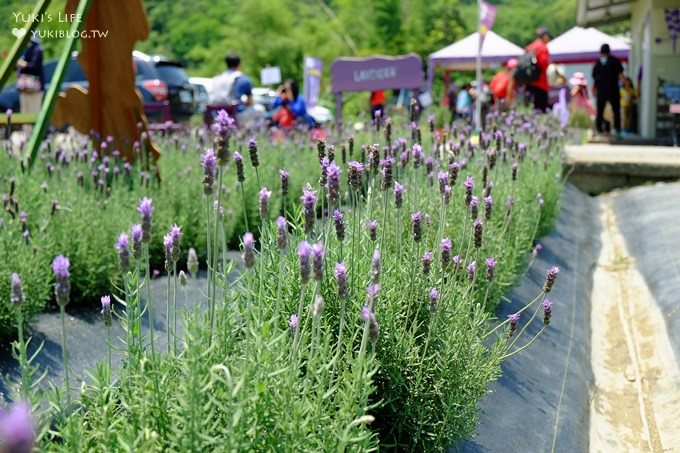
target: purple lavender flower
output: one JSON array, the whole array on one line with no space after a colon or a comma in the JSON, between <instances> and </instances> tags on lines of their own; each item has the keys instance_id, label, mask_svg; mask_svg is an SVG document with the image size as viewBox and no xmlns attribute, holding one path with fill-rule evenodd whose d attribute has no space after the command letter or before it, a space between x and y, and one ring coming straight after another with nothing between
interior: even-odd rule
<instances>
[{"instance_id":1,"label":"purple lavender flower","mask_svg":"<svg viewBox=\"0 0 680 453\"><path fill-rule=\"evenodd\" d=\"M11 302L17 305L24 301L24 296L23 292L20 278L17 273L12 273L11 278Z\"/></svg>"},{"instance_id":2,"label":"purple lavender flower","mask_svg":"<svg viewBox=\"0 0 680 453\"><path fill-rule=\"evenodd\" d=\"M518 165L516 162L512 164L512 181L516 181L517 177Z\"/></svg>"},{"instance_id":3,"label":"purple lavender flower","mask_svg":"<svg viewBox=\"0 0 680 453\"><path fill-rule=\"evenodd\" d=\"M361 188L364 170L364 165L356 161L350 161L348 165L348 183L351 188L355 190L359 190Z\"/></svg>"},{"instance_id":4,"label":"purple lavender flower","mask_svg":"<svg viewBox=\"0 0 680 453\"><path fill-rule=\"evenodd\" d=\"M311 307L311 312L313 317L316 318L320 317L323 311L325 306L324 301L324 297L319 294L318 293L315 297Z\"/></svg>"},{"instance_id":5,"label":"purple lavender flower","mask_svg":"<svg viewBox=\"0 0 680 453\"><path fill-rule=\"evenodd\" d=\"M408 150L405 150L401 152L400 157L400 163L402 168L405 168L407 165L409 161L409 154Z\"/></svg>"},{"instance_id":6,"label":"purple lavender flower","mask_svg":"<svg viewBox=\"0 0 680 453\"><path fill-rule=\"evenodd\" d=\"M557 266L553 266L547 270L546 280L543 287L543 291L546 293L550 292L555 282L560 270Z\"/></svg>"},{"instance_id":7,"label":"purple lavender flower","mask_svg":"<svg viewBox=\"0 0 680 453\"><path fill-rule=\"evenodd\" d=\"M490 257L485 260L486 268L486 277L487 281L491 282L494 278L494 274L496 265L497 264L496 260L492 257Z\"/></svg>"},{"instance_id":8,"label":"purple lavender flower","mask_svg":"<svg viewBox=\"0 0 680 453\"><path fill-rule=\"evenodd\" d=\"M385 159L380 162L381 168L380 172L381 174L381 190L385 191L392 187L393 177L392 171L395 161L391 156L387 156Z\"/></svg>"},{"instance_id":9,"label":"purple lavender flower","mask_svg":"<svg viewBox=\"0 0 680 453\"><path fill-rule=\"evenodd\" d=\"M478 217L478 212L479 200L476 196L472 196L469 203L470 210L472 218L475 219Z\"/></svg>"},{"instance_id":10,"label":"purple lavender flower","mask_svg":"<svg viewBox=\"0 0 680 453\"><path fill-rule=\"evenodd\" d=\"M484 198L485 212L485 218L486 220L490 220L492 213L493 203L493 199L490 195Z\"/></svg>"},{"instance_id":11,"label":"purple lavender flower","mask_svg":"<svg viewBox=\"0 0 680 453\"><path fill-rule=\"evenodd\" d=\"M30 453L33 449L35 437L35 428L30 413L31 409L29 403L25 402L17 402L6 412L0 410L0 444L7 453Z\"/></svg>"},{"instance_id":12,"label":"purple lavender flower","mask_svg":"<svg viewBox=\"0 0 680 453\"><path fill-rule=\"evenodd\" d=\"M449 165L449 185L454 186L456 182L459 170L459 164L455 162L454 162Z\"/></svg>"},{"instance_id":13,"label":"purple lavender flower","mask_svg":"<svg viewBox=\"0 0 680 453\"><path fill-rule=\"evenodd\" d=\"M443 198L445 204L448 205L450 201L452 192L451 188L449 185L445 185L444 187Z\"/></svg>"},{"instance_id":14,"label":"purple lavender flower","mask_svg":"<svg viewBox=\"0 0 680 453\"><path fill-rule=\"evenodd\" d=\"M217 162L215 154L212 148L209 148L202 156L201 154L200 162L203 168L204 173L203 180L203 187L205 195L211 195L214 191L215 177L217 169Z\"/></svg>"},{"instance_id":15,"label":"purple lavender flower","mask_svg":"<svg viewBox=\"0 0 680 453\"><path fill-rule=\"evenodd\" d=\"M134 224L131 228L132 243L132 247L133 255L135 259L139 259L141 255L142 249L142 240L143 234L142 225L138 224Z\"/></svg>"},{"instance_id":16,"label":"purple lavender flower","mask_svg":"<svg viewBox=\"0 0 680 453\"><path fill-rule=\"evenodd\" d=\"M377 323L376 317L374 312L369 305L364 305L362 309L361 314L363 320L368 323L369 329L369 339L374 345L379 336L379 327Z\"/></svg>"},{"instance_id":17,"label":"purple lavender flower","mask_svg":"<svg viewBox=\"0 0 680 453\"><path fill-rule=\"evenodd\" d=\"M518 322L519 322L520 318L520 313L518 312L507 316L508 317L509 323L510 328L508 334L508 338L511 338L516 330Z\"/></svg>"},{"instance_id":18,"label":"purple lavender flower","mask_svg":"<svg viewBox=\"0 0 680 453\"><path fill-rule=\"evenodd\" d=\"M278 249L282 251L287 248L287 222L284 217L278 216L276 223L277 226L276 239Z\"/></svg>"},{"instance_id":19,"label":"purple lavender flower","mask_svg":"<svg viewBox=\"0 0 680 453\"><path fill-rule=\"evenodd\" d=\"M330 161L327 156L323 156L321 159L320 166L320 176L321 174L319 181L320 186L325 187L327 187L327 176L328 166L330 165Z\"/></svg>"},{"instance_id":20,"label":"purple lavender flower","mask_svg":"<svg viewBox=\"0 0 680 453\"><path fill-rule=\"evenodd\" d=\"M298 246L298 251L300 274L300 278L303 285L308 283L311 273L310 261L310 257L312 250L310 245L305 241L301 241Z\"/></svg>"},{"instance_id":21,"label":"purple lavender flower","mask_svg":"<svg viewBox=\"0 0 680 453\"><path fill-rule=\"evenodd\" d=\"M315 191L308 188L303 188L303 194L300 198L303 204L304 224L304 229L305 233L309 234L313 231L316 218L316 214L315 210L317 198L316 197Z\"/></svg>"},{"instance_id":22,"label":"purple lavender flower","mask_svg":"<svg viewBox=\"0 0 680 453\"><path fill-rule=\"evenodd\" d=\"M548 299L545 299L542 304L544 309L544 317L543 322L544 326L545 326L549 325L551 318L553 302Z\"/></svg>"},{"instance_id":23,"label":"purple lavender flower","mask_svg":"<svg viewBox=\"0 0 680 453\"><path fill-rule=\"evenodd\" d=\"M119 236L117 241L114 246L118 253L119 263L119 268L122 274L126 275L129 269L130 265L129 258L130 258L129 247L129 239L127 234L123 232Z\"/></svg>"},{"instance_id":24,"label":"purple lavender flower","mask_svg":"<svg viewBox=\"0 0 680 453\"><path fill-rule=\"evenodd\" d=\"M225 134L231 131L236 129L236 125L234 119L223 109L217 112L216 118L216 122L213 126L214 131L221 134Z\"/></svg>"},{"instance_id":25,"label":"purple lavender flower","mask_svg":"<svg viewBox=\"0 0 680 453\"><path fill-rule=\"evenodd\" d=\"M367 228L369 232L369 236L371 241L375 242L377 239L377 234L378 222L375 220L370 220L367 224Z\"/></svg>"},{"instance_id":26,"label":"purple lavender flower","mask_svg":"<svg viewBox=\"0 0 680 453\"><path fill-rule=\"evenodd\" d=\"M259 201L260 215L263 220L267 220L269 212L268 211L269 201L272 192L265 187L263 187L259 193Z\"/></svg>"},{"instance_id":27,"label":"purple lavender flower","mask_svg":"<svg viewBox=\"0 0 680 453\"><path fill-rule=\"evenodd\" d=\"M475 247L478 249L481 248L482 243L483 231L483 223L480 219L476 219L473 224L473 234Z\"/></svg>"},{"instance_id":28,"label":"purple lavender flower","mask_svg":"<svg viewBox=\"0 0 680 453\"><path fill-rule=\"evenodd\" d=\"M188 271L192 274L192 277L195 277L198 271L199 266L199 262L197 254L194 248L190 248L188 252L187 259L187 267Z\"/></svg>"},{"instance_id":29,"label":"purple lavender flower","mask_svg":"<svg viewBox=\"0 0 680 453\"><path fill-rule=\"evenodd\" d=\"M474 179L472 176L468 176L464 184L465 192L465 202L466 206L469 206L471 201L474 187Z\"/></svg>"},{"instance_id":30,"label":"purple lavender flower","mask_svg":"<svg viewBox=\"0 0 680 453\"><path fill-rule=\"evenodd\" d=\"M411 214L412 226L412 230L413 238L415 242L420 242L422 238L422 215L420 211Z\"/></svg>"},{"instance_id":31,"label":"purple lavender flower","mask_svg":"<svg viewBox=\"0 0 680 453\"><path fill-rule=\"evenodd\" d=\"M371 272L371 283L375 284L379 283L380 279L381 265L381 256L380 251L376 249L373 253L372 259Z\"/></svg>"},{"instance_id":32,"label":"purple lavender flower","mask_svg":"<svg viewBox=\"0 0 680 453\"><path fill-rule=\"evenodd\" d=\"M344 263L341 262L336 264L335 269L335 275L338 287L338 297L341 299L346 300L349 296L347 285L347 269Z\"/></svg>"},{"instance_id":33,"label":"purple lavender flower","mask_svg":"<svg viewBox=\"0 0 680 453\"><path fill-rule=\"evenodd\" d=\"M413 164L416 169L420 166L422 162L424 157L424 152L423 154L422 147L418 144L414 144L412 148L413 160Z\"/></svg>"},{"instance_id":34,"label":"purple lavender flower","mask_svg":"<svg viewBox=\"0 0 680 453\"><path fill-rule=\"evenodd\" d=\"M69 279L70 275L69 270L70 264L68 258L62 255L58 255L54 260L52 265L52 269L55 276L55 296L58 303L63 306L69 303L70 285Z\"/></svg>"},{"instance_id":35,"label":"purple lavender flower","mask_svg":"<svg viewBox=\"0 0 680 453\"><path fill-rule=\"evenodd\" d=\"M476 271L476 261L473 261L468 264L466 268L468 273L468 280L473 281L475 277Z\"/></svg>"},{"instance_id":36,"label":"purple lavender flower","mask_svg":"<svg viewBox=\"0 0 680 453\"><path fill-rule=\"evenodd\" d=\"M394 186L395 207L398 209L402 208L403 203L403 199L404 187L402 184L397 181Z\"/></svg>"},{"instance_id":37,"label":"purple lavender flower","mask_svg":"<svg viewBox=\"0 0 680 453\"><path fill-rule=\"evenodd\" d=\"M508 196L508 197L506 200L505 206L508 211L508 213L509 215L511 211L514 204L514 199L512 196Z\"/></svg>"},{"instance_id":38,"label":"purple lavender flower","mask_svg":"<svg viewBox=\"0 0 680 453\"><path fill-rule=\"evenodd\" d=\"M111 300L110 296L106 295L101 297L102 312L104 323L109 328L112 324L112 319Z\"/></svg>"},{"instance_id":39,"label":"purple lavender flower","mask_svg":"<svg viewBox=\"0 0 680 453\"><path fill-rule=\"evenodd\" d=\"M443 269L445 269L449 266L451 258L452 243L449 238L442 239L440 244L441 260L441 264Z\"/></svg>"},{"instance_id":40,"label":"purple lavender flower","mask_svg":"<svg viewBox=\"0 0 680 453\"><path fill-rule=\"evenodd\" d=\"M294 312L290 317L288 322L288 326L292 333L294 334L297 329L299 322L299 318Z\"/></svg>"},{"instance_id":41,"label":"purple lavender flower","mask_svg":"<svg viewBox=\"0 0 680 453\"><path fill-rule=\"evenodd\" d=\"M259 166L259 161L257 143L254 137L251 137L248 141L248 149L251 162L251 165L255 168Z\"/></svg>"},{"instance_id":42,"label":"purple lavender flower","mask_svg":"<svg viewBox=\"0 0 680 453\"><path fill-rule=\"evenodd\" d=\"M372 284L368 284L370 285L367 287L367 305L369 305L369 307L374 307L379 295L380 289L380 284L376 283Z\"/></svg>"},{"instance_id":43,"label":"purple lavender flower","mask_svg":"<svg viewBox=\"0 0 680 453\"><path fill-rule=\"evenodd\" d=\"M327 181L328 197L329 203L333 204L338 202L340 195L340 178L341 170L333 160L327 167Z\"/></svg>"},{"instance_id":44,"label":"purple lavender flower","mask_svg":"<svg viewBox=\"0 0 680 453\"><path fill-rule=\"evenodd\" d=\"M339 209L335 209L333 214L333 218L336 234L337 239L339 242L343 242L345 238L345 232L344 215Z\"/></svg>"},{"instance_id":45,"label":"purple lavender flower","mask_svg":"<svg viewBox=\"0 0 680 453\"><path fill-rule=\"evenodd\" d=\"M279 170L280 184L281 194L284 198L288 193L289 179L289 174L286 170L282 169Z\"/></svg>"},{"instance_id":46,"label":"purple lavender flower","mask_svg":"<svg viewBox=\"0 0 680 453\"><path fill-rule=\"evenodd\" d=\"M428 251L426 251L423 256L422 259L422 269L423 275L427 276L429 273L431 269L431 265L433 257L432 252Z\"/></svg>"},{"instance_id":47,"label":"purple lavender flower","mask_svg":"<svg viewBox=\"0 0 680 453\"><path fill-rule=\"evenodd\" d=\"M253 233L246 232L242 238L243 248L244 251L242 257L244 261L246 268L251 269L255 264L254 241Z\"/></svg>"},{"instance_id":48,"label":"purple lavender flower","mask_svg":"<svg viewBox=\"0 0 680 453\"><path fill-rule=\"evenodd\" d=\"M244 168L243 163L243 159L242 155L238 152L236 151L233 156L237 173L237 178L240 183L243 183L245 180Z\"/></svg>"},{"instance_id":49,"label":"purple lavender flower","mask_svg":"<svg viewBox=\"0 0 680 453\"><path fill-rule=\"evenodd\" d=\"M537 243L534 247L532 251L532 256L535 258L542 249L542 245L539 243Z\"/></svg>"},{"instance_id":50,"label":"purple lavender flower","mask_svg":"<svg viewBox=\"0 0 680 453\"><path fill-rule=\"evenodd\" d=\"M436 310L440 296L438 291L436 288L432 288L429 292L429 309L431 313L434 313Z\"/></svg>"},{"instance_id":51,"label":"purple lavender flower","mask_svg":"<svg viewBox=\"0 0 680 453\"><path fill-rule=\"evenodd\" d=\"M151 223L153 210L154 210L151 199L145 196L140 202L138 206L138 211L141 215L142 237L142 243L149 243L151 239Z\"/></svg>"},{"instance_id":52,"label":"purple lavender flower","mask_svg":"<svg viewBox=\"0 0 680 453\"><path fill-rule=\"evenodd\" d=\"M537 195L537 204L539 208L539 209L543 207L544 203L544 198L543 200L542 195L543 194L539 193Z\"/></svg>"},{"instance_id":53,"label":"purple lavender flower","mask_svg":"<svg viewBox=\"0 0 680 453\"><path fill-rule=\"evenodd\" d=\"M442 171L438 172L438 178L440 194L443 196L444 194L445 188L448 184L448 173L446 172Z\"/></svg>"},{"instance_id":54,"label":"purple lavender flower","mask_svg":"<svg viewBox=\"0 0 680 453\"><path fill-rule=\"evenodd\" d=\"M453 264L453 273L455 274L459 268L461 263L461 259L459 255L455 255L452 260Z\"/></svg>"},{"instance_id":55,"label":"purple lavender flower","mask_svg":"<svg viewBox=\"0 0 680 453\"><path fill-rule=\"evenodd\" d=\"M323 279L324 267L324 246L322 242L318 242L311 246L312 264L312 274L314 279L319 282Z\"/></svg>"}]
</instances>

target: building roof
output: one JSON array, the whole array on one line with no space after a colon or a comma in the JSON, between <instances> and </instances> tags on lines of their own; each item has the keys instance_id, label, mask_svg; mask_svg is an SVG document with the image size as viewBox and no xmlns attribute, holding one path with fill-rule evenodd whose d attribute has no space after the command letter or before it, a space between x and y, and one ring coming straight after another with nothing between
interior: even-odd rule
<instances>
[{"instance_id":1,"label":"building roof","mask_svg":"<svg viewBox=\"0 0 680 453\"><path fill-rule=\"evenodd\" d=\"M636 0L578 0L577 18L577 22L580 26L599 25L620 21L630 17L632 6Z\"/></svg>"},{"instance_id":2,"label":"building roof","mask_svg":"<svg viewBox=\"0 0 680 453\"><path fill-rule=\"evenodd\" d=\"M430 66L435 65L457 70L474 69L476 64L477 50L479 43L479 34L476 32L456 42L429 55ZM524 53L523 49L502 37L492 31L488 31L484 39L481 53L483 66L487 66L492 63L503 63L511 58L520 56Z\"/></svg>"}]
</instances>

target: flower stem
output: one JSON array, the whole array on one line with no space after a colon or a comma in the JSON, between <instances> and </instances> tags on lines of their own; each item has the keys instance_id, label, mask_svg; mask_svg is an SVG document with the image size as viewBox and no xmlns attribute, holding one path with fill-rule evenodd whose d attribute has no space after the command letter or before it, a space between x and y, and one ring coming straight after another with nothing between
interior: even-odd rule
<instances>
[{"instance_id":1,"label":"flower stem","mask_svg":"<svg viewBox=\"0 0 680 453\"><path fill-rule=\"evenodd\" d=\"M62 347L62 358L64 370L64 384L66 399L67 404L70 404L71 400L70 395L69 372L68 360L67 341L66 337L65 314L65 304L60 304L61 333Z\"/></svg>"},{"instance_id":2,"label":"flower stem","mask_svg":"<svg viewBox=\"0 0 680 453\"><path fill-rule=\"evenodd\" d=\"M146 269L145 276L145 283L147 296L146 301L146 306L148 311L148 315L150 338L151 355L153 360L155 357L154 322L153 309L153 303L151 299L150 276L150 269L149 244L143 244L143 251Z\"/></svg>"}]
</instances>

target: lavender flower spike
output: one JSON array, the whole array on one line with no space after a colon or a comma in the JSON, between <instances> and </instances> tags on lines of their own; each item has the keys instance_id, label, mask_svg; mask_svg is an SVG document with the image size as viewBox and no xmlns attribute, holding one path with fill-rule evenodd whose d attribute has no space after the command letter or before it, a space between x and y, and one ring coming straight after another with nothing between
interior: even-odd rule
<instances>
[{"instance_id":1,"label":"lavender flower spike","mask_svg":"<svg viewBox=\"0 0 680 453\"><path fill-rule=\"evenodd\" d=\"M490 257L485 260L486 267L487 269L486 273L486 277L487 281L491 282L493 280L494 276L495 268L497 263L495 259L492 257Z\"/></svg>"},{"instance_id":2,"label":"lavender flower spike","mask_svg":"<svg viewBox=\"0 0 680 453\"><path fill-rule=\"evenodd\" d=\"M24 296L23 292L20 278L17 273L12 273L11 278L11 299L10 297L11 302L17 305L24 301Z\"/></svg>"},{"instance_id":3,"label":"lavender flower spike","mask_svg":"<svg viewBox=\"0 0 680 453\"><path fill-rule=\"evenodd\" d=\"M124 276L128 272L130 265L129 239L127 234L123 232L120 234L116 243L114 246L118 253L119 263L119 269Z\"/></svg>"},{"instance_id":4,"label":"lavender flower spike","mask_svg":"<svg viewBox=\"0 0 680 453\"><path fill-rule=\"evenodd\" d=\"M381 256L380 251L376 249L373 254L372 258L371 273L371 282L375 284L379 283L380 279L381 267Z\"/></svg>"},{"instance_id":5,"label":"lavender flower spike","mask_svg":"<svg viewBox=\"0 0 680 453\"><path fill-rule=\"evenodd\" d=\"M315 280L320 282L323 278L324 268L324 247L322 242L316 242L312 247L312 273Z\"/></svg>"},{"instance_id":6,"label":"lavender flower spike","mask_svg":"<svg viewBox=\"0 0 680 453\"><path fill-rule=\"evenodd\" d=\"M286 170L280 169L279 172L280 183L281 189L281 194L284 198L288 193L289 179L289 174Z\"/></svg>"},{"instance_id":7,"label":"lavender flower spike","mask_svg":"<svg viewBox=\"0 0 680 453\"><path fill-rule=\"evenodd\" d=\"M449 238L445 238L441 240L440 248L441 256L441 263L442 269L448 268L451 259L452 243Z\"/></svg>"},{"instance_id":8,"label":"lavender flower spike","mask_svg":"<svg viewBox=\"0 0 680 453\"><path fill-rule=\"evenodd\" d=\"M56 282L55 285L55 296L58 303L63 306L69 303L70 287L69 279L70 275L69 270L70 264L69 259L62 255L58 255L53 262L52 267Z\"/></svg>"},{"instance_id":9,"label":"lavender flower spike","mask_svg":"<svg viewBox=\"0 0 680 453\"><path fill-rule=\"evenodd\" d=\"M430 299L429 308L430 312L433 313L435 312L437 307L440 296L438 291L436 288L432 288L429 292L429 301Z\"/></svg>"},{"instance_id":10,"label":"lavender flower spike","mask_svg":"<svg viewBox=\"0 0 680 453\"><path fill-rule=\"evenodd\" d=\"M420 211L411 214L412 226L412 230L413 238L415 242L420 242L422 239L422 224L421 226L422 219L422 215Z\"/></svg>"},{"instance_id":11,"label":"lavender flower spike","mask_svg":"<svg viewBox=\"0 0 680 453\"><path fill-rule=\"evenodd\" d=\"M263 220L267 220L269 212L268 210L269 202L272 192L265 187L263 187L259 193L259 201L260 215Z\"/></svg>"},{"instance_id":12,"label":"lavender flower spike","mask_svg":"<svg viewBox=\"0 0 680 453\"><path fill-rule=\"evenodd\" d=\"M299 323L299 319L297 315L298 314L291 314L290 318L288 322L288 326L293 334L294 334L297 328Z\"/></svg>"},{"instance_id":13,"label":"lavender flower spike","mask_svg":"<svg viewBox=\"0 0 680 453\"><path fill-rule=\"evenodd\" d=\"M306 188L303 189L303 194L300 198L303 204L304 223L304 227L305 233L309 234L313 231L316 218L316 210L315 212L317 198L314 190Z\"/></svg>"},{"instance_id":14,"label":"lavender flower spike","mask_svg":"<svg viewBox=\"0 0 680 453\"><path fill-rule=\"evenodd\" d=\"M431 265L433 257L432 252L428 251L426 251L423 256L422 259L422 269L423 275L427 276L429 273L431 269Z\"/></svg>"},{"instance_id":15,"label":"lavender flower spike","mask_svg":"<svg viewBox=\"0 0 680 453\"><path fill-rule=\"evenodd\" d=\"M188 252L187 261L187 270L191 273L192 277L195 277L198 271L199 267L199 262L197 254L194 248L190 248Z\"/></svg>"},{"instance_id":16,"label":"lavender flower spike","mask_svg":"<svg viewBox=\"0 0 680 453\"><path fill-rule=\"evenodd\" d=\"M251 162L251 165L255 168L259 166L259 161L257 143L255 138L251 137L248 141L248 149Z\"/></svg>"},{"instance_id":17,"label":"lavender flower spike","mask_svg":"<svg viewBox=\"0 0 680 453\"><path fill-rule=\"evenodd\" d=\"M508 318L510 327L508 334L508 338L511 338L516 330L520 317L520 312L509 315L508 314Z\"/></svg>"},{"instance_id":18,"label":"lavender flower spike","mask_svg":"<svg viewBox=\"0 0 680 453\"><path fill-rule=\"evenodd\" d=\"M475 277L476 271L476 261L472 261L467 265L468 279L471 281L473 281Z\"/></svg>"},{"instance_id":19,"label":"lavender flower spike","mask_svg":"<svg viewBox=\"0 0 680 453\"><path fill-rule=\"evenodd\" d=\"M403 203L403 199L404 187L401 183L397 182L395 182L394 187L395 208L399 209L402 207Z\"/></svg>"},{"instance_id":20,"label":"lavender flower spike","mask_svg":"<svg viewBox=\"0 0 680 453\"><path fill-rule=\"evenodd\" d=\"M553 266L547 270L546 280L544 284L543 289L545 293L549 293L553 286L560 271L559 267Z\"/></svg>"},{"instance_id":21,"label":"lavender flower spike","mask_svg":"<svg viewBox=\"0 0 680 453\"><path fill-rule=\"evenodd\" d=\"M243 163L243 159L242 155L238 152L234 152L233 156L236 168L237 174L237 178L240 183L243 183L245 180L244 168Z\"/></svg>"},{"instance_id":22,"label":"lavender flower spike","mask_svg":"<svg viewBox=\"0 0 680 453\"><path fill-rule=\"evenodd\" d=\"M543 300L544 315L543 323L545 326L549 325L551 318L553 302L547 299Z\"/></svg>"},{"instance_id":23,"label":"lavender flower spike","mask_svg":"<svg viewBox=\"0 0 680 453\"><path fill-rule=\"evenodd\" d=\"M344 215L339 209L335 209L333 214L333 218L336 234L337 239L339 242L343 242L345 238L345 230Z\"/></svg>"},{"instance_id":24,"label":"lavender flower spike","mask_svg":"<svg viewBox=\"0 0 680 453\"><path fill-rule=\"evenodd\" d=\"M205 153L201 155L200 162L203 168L204 174L203 179L203 183L204 193L206 196L211 195L214 191L215 176L217 169L217 160L213 149L207 149Z\"/></svg>"},{"instance_id":25,"label":"lavender flower spike","mask_svg":"<svg viewBox=\"0 0 680 453\"><path fill-rule=\"evenodd\" d=\"M243 244L244 252L242 257L245 263L246 268L251 269L255 264L254 241L253 233L247 232L244 235L242 240Z\"/></svg>"},{"instance_id":26,"label":"lavender flower spike","mask_svg":"<svg viewBox=\"0 0 680 453\"><path fill-rule=\"evenodd\" d=\"M327 182L326 186L328 190L328 199L331 204L335 203L339 200L340 196L340 177L341 171L339 167L338 167L333 160L328 166L326 170L327 174Z\"/></svg>"},{"instance_id":27,"label":"lavender flower spike","mask_svg":"<svg viewBox=\"0 0 680 453\"><path fill-rule=\"evenodd\" d=\"M106 295L101 297L102 313L105 326L110 327L112 324L112 319L111 300L110 296Z\"/></svg>"},{"instance_id":28,"label":"lavender flower spike","mask_svg":"<svg viewBox=\"0 0 680 453\"><path fill-rule=\"evenodd\" d=\"M142 237L142 243L149 243L151 239L151 224L152 216L154 208L153 207L152 200L147 197L143 197L138 206L138 211L141 215Z\"/></svg>"},{"instance_id":29,"label":"lavender flower spike","mask_svg":"<svg viewBox=\"0 0 680 453\"><path fill-rule=\"evenodd\" d=\"M311 250L311 246L305 241L301 241L298 246L298 253L300 273L300 278L303 285L308 283L310 278L311 273L310 260Z\"/></svg>"},{"instance_id":30,"label":"lavender flower spike","mask_svg":"<svg viewBox=\"0 0 680 453\"><path fill-rule=\"evenodd\" d=\"M132 245L132 249L133 255L135 259L139 259L141 257L143 232L141 224L135 224L131 226Z\"/></svg>"},{"instance_id":31,"label":"lavender flower spike","mask_svg":"<svg viewBox=\"0 0 680 453\"><path fill-rule=\"evenodd\" d=\"M367 228L369 232L369 236L371 241L375 242L377 239L377 234L378 222L375 220L370 220L367 224Z\"/></svg>"},{"instance_id":32,"label":"lavender flower spike","mask_svg":"<svg viewBox=\"0 0 680 453\"><path fill-rule=\"evenodd\" d=\"M276 240L278 249L282 251L286 249L288 240L287 237L287 222L284 217L278 216L276 223L277 227Z\"/></svg>"},{"instance_id":33,"label":"lavender flower spike","mask_svg":"<svg viewBox=\"0 0 680 453\"><path fill-rule=\"evenodd\" d=\"M29 403L25 402L17 402L6 412L0 410L0 444L3 448L3 451L21 453L30 453L33 449L35 438L35 428L30 414L31 408Z\"/></svg>"},{"instance_id":34,"label":"lavender flower spike","mask_svg":"<svg viewBox=\"0 0 680 453\"><path fill-rule=\"evenodd\" d=\"M347 284L347 269L344 263L341 262L336 264L335 269L335 275L338 287L338 297L344 300L348 299L349 295Z\"/></svg>"}]
</instances>

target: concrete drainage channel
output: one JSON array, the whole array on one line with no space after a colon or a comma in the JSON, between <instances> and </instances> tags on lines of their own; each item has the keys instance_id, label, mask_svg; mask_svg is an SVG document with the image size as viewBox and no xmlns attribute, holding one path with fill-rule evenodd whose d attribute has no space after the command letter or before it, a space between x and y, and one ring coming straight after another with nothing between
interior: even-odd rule
<instances>
[{"instance_id":1,"label":"concrete drainage channel","mask_svg":"<svg viewBox=\"0 0 680 453\"><path fill-rule=\"evenodd\" d=\"M542 240L543 251L519 286L509 294L510 302L501 304L497 315L502 318L516 310L542 286L545 269L554 263L561 267L558 283L549 297L555 301L550 328L529 350L503 364L503 376L489 387L491 392L481 403L480 423L473 437L451 450L469 452L680 452L680 225L680 183L641 187L590 197L568 184L561 200L561 212L554 231Z\"/></svg>"}]
</instances>

